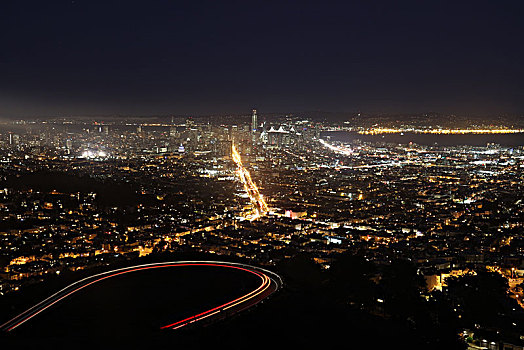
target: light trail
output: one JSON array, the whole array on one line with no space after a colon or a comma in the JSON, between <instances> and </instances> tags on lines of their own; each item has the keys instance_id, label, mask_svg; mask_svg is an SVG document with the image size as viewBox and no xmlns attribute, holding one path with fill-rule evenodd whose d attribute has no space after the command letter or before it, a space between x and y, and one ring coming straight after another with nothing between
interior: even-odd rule
<instances>
[{"instance_id":1,"label":"light trail","mask_svg":"<svg viewBox=\"0 0 524 350\"><path fill-rule=\"evenodd\" d=\"M156 263L140 265L108 271L85 278L66 287L54 294L0 326L0 330L9 332L71 295L91 285L109 278L132 272L158 268L173 267L202 266L221 267L234 269L244 271L255 275L261 279L261 284L254 290L242 296L224 304L174 323L161 327L161 329L165 329L170 328L175 329L180 328L186 325L212 316L229 309L236 307L235 312L241 311L249 307L254 305L274 292L283 284L279 276L267 270L244 264L216 261L179 261L175 262Z\"/></svg>"},{"instance_id":2,"label":"light trail","mask_svg":"<svg viewBox=\"0 0 524 350\"><path fill-rule=\"evenodd\" d=\"M250 218L251 221L257 219L263 215L268 212L268 207L266 202L263 197L260 193L258 188L253 181L249 172L245 167L242 162L240 155L236 149L235 145L233 143L232 148L232 158L237 166L237 175L242 183L245 191L248 195L256 213Z\"/></svg>"},{"instance_id":3,"label":"light trail","mask_svg":"<svg viewBox=\"0 0 524 350\"><path fill-rule=\"evenodd\" d=\"M251 292L241 297L229 302L206 311L171 324L161 327L161 329L171 328L176 329L180 328L186 325L203 319L211 316L228 309L238 305L246 301L259 295L268 289L270 285L270 279L265 275L252 271L240 268L239 269L247 271L252 273L256 275L261 278L262 283L258 288Z\"/></svg>"}]
</instances>

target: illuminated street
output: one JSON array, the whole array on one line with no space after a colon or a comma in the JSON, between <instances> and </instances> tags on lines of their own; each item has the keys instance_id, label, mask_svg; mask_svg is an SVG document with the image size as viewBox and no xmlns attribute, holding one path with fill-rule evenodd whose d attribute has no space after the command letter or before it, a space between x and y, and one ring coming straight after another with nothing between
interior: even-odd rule
<instances>
[{"instance_id":1,"label":"illuminated street","mask_svg":"<svg viewBox=\"0 0 524 350\"><path fill-rule=\"evenodd\" d=\"M232 145L232 158L238 168L237 175L243 185L245 190L249 197L253 206L253 214L249 214L247 218L252 221L257 219L268 212L268 207L266 202L262 195L261 195L257 186L253 181L249 172L244 166L241 159L240 155L236 149L235 145Z\"/></svg>"}]
</instances>

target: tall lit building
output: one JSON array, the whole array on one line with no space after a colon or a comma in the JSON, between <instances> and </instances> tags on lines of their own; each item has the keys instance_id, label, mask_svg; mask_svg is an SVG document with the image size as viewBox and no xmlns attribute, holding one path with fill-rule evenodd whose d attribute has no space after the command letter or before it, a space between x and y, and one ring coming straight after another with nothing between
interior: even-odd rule
<instances>
[{"instance_id":1,"label":"tall lit building","mask_svg":"<svg viewBox=\"0 0 524 350\"><path fill-rule=\"evenodd\" d=\"M251 126L252 142L255 143L256 143L256 138L257 138L256 134L257 128L257 118L256 109L253 109L252 112L252 121Z\"/></svg>"},{"instance_id":2,"label":"tall lit building","mask_svg":"<svg viewBox=\"0 0 524 350\"><path fill-rule=\"evenodd\" d=\"M251 129L252 133L255 133L257 128L257 114L256 109L253 109L252 112L252 122Z\"/></svg>"}]
</instances>

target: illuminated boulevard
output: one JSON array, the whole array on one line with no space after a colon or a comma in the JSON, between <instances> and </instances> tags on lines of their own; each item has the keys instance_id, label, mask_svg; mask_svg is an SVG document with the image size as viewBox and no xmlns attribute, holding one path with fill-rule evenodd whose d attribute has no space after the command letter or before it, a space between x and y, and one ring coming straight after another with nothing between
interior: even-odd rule
<instances>
[{"instance_id":1,"label":"illuminated boulevard","mask_svg":"<svg viewBox=\"0 0 524 350\"><path fill-rule=\"evenodd\" d=\"M260 278L260 284L257 288L242 296L228 302L205 311L202 311L190 317L159 327L162 329L177 329L195 322L206 319L216 319L225 317L246 309L256 304L270 295L280 288L282 283L280 277L274 273L260 268L244 264L218 261L176 261L172 262L156 263L133 266L109 271L91 276L71 284L37 304L0 326L1 331L9 332L23 324L42 312L82 289L109 278L129 273L161 268L167 268L197 266L220 267L239 270L255 275Z\"/></svg>"},{"instance_id":2,"label":"illuminated boulevard","mask_svg":"<svg viewBox=\"0 0 524 350\"><path fill-rule=\"evenodd\" d=\"M244 166L241 159L240 155L236 149L236 147L232 144L232 158L235 163L238 167L237 174L243 185L246 192L247 193L254 208L254 212L252 216L249 217L250 220L254 220L264 215L268 211L268 207L266 202L263 197L260 193L258 188L253 181L249 172Z\"/></svg>"}]
</instances>

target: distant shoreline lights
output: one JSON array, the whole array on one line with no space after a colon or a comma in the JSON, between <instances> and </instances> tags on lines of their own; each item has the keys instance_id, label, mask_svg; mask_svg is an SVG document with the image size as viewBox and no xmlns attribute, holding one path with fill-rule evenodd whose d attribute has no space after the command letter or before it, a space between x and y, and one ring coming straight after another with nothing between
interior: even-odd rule
<instances>
[{"instance_id":1,"label":"distant shoreline lights","mask_svg":"<svg viewBox=\"0 0 524 350\"><path fill-rule=\"evenodd\" d=\"M436 129L415 129L407 128L409 129L391 128L372 128L374 129L362 130L358 131L359 134L369 135L384 134L401 133L408 132L412 133L431 134L495 134L507 134L524 133L524 129L444 129L440 128Z\"/></svg>"}]
</instances>

